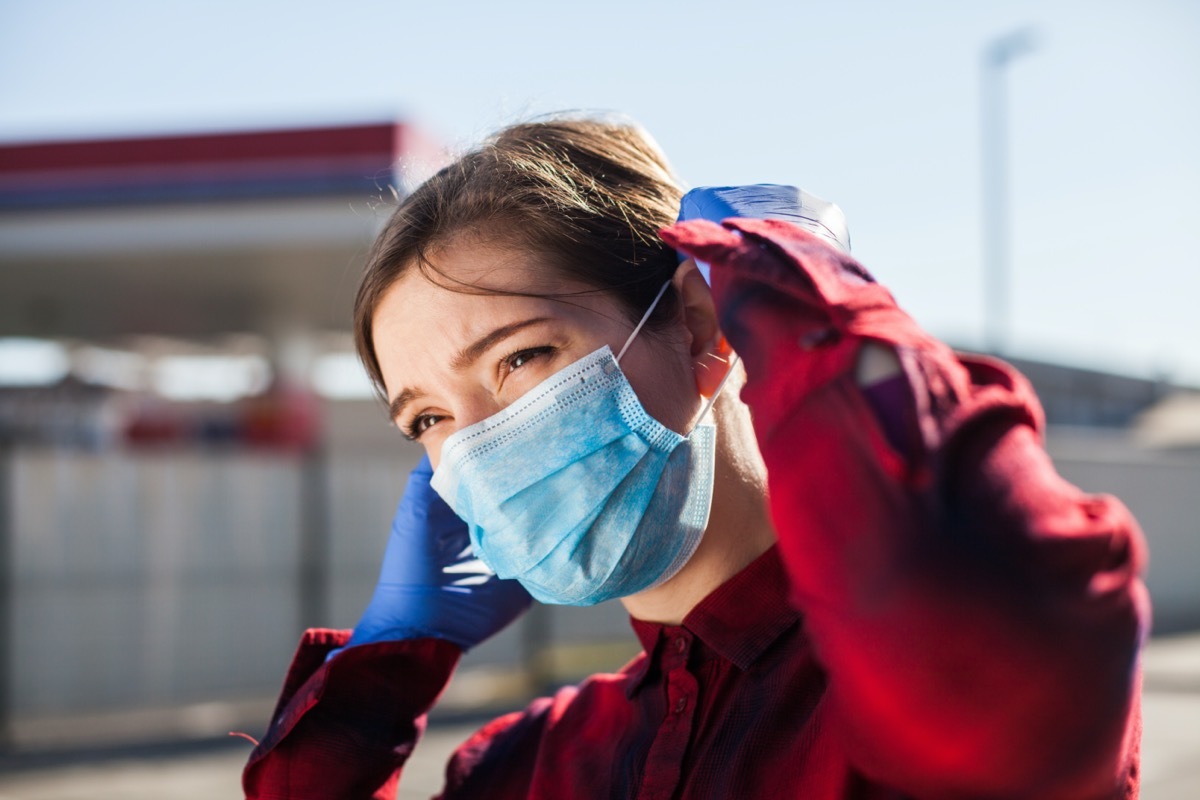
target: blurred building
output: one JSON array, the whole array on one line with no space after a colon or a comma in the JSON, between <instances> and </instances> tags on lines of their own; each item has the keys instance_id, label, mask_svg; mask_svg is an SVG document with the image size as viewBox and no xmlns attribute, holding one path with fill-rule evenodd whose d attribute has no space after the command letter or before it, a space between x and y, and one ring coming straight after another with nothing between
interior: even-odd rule
<instances>
[{"instance_id":1,"label":"blurred building","mask_svg":"<svg viewBox=\"0 0 1200 800\"><path fill-rule=\"evenodd\" d=\"M1173 384L1163 379L1152 380L1021 359L1009 359L1032 381L1045 410L1047 422L1046 446L1061 476L1089 492L1115 494L1129 507L1142 527L1149 545L1150 562L1146 581L1154 604L1154 632L1164 633L1200 628L1200 583L1195 578L1200 565L1200 429L1200 390Z\"/></svg>"},{"instance_id":2,"label":"blurred building","mask_svg":"<svg viewBox=\"0 0 1200 800\"><path fill-rule=\"evenodd\" d=\"M316 432L288 429L287 424L305 425L299 395L312 392L331 399L369 395L352 356L347 330L351 304L363 255L396 198L437 164L441 154L407 124L381 123L348 126L105 140L17 144L0 147L0 359L38 358L50 372L32 382L44 414L37 421L20 411L32 401L13 385L0 390L0 427L15 416L24 421L6 425L11 439L97 444L114 438L148 442L175 439L314 439ZM87 432L58 422L58 416L91 417L101 430ZM159 400L221 405L185 412ZM124 396L118 404L79 386L102 387ZM250 398L253 406L233 412L222 406Z\"/></svg>"},{"instance_id":3,"label":"blurred building","mask_svg":"<svg viewBox=\"0 0 1200 800\"><path fill-rule=\"evenodd\" d=\"M1009 361L1033 384L1045 412L1048 425L1084 426L1098 428L1127 428L1135 424L1139 416L1180 388L1163 379L1152 380L1063 365L1010 357Z\"/></svg>"},{"instance_id":4,"label":"blurred building","mask_svg":"<svg viewBox=\"0 0 1200 800\"><path fill-rule=\"evenodd\" d=\"M418 453L390 428L352 351L348 320L364 255L395 201L440 164L441 153L408 124L381 124L0 146L0 703L0 725L16 744L46 744L82 736L89 715L103 738L121 730L193 736L263 721L301 629L314 625L352 626L371 593L394 504ZM1164 628L1200 624L1200 590L1193 579L1200 548L1200 439L1196 393L1171 384L1029 361L1016 362L1039 390L1050 424L1049 447L1064 475L1090 491L1111 491L1127 501L1147 529L1155 559L1150 582ZM590 609L538 608L511 630L471 652L447 699L465 706L511 701L513 693L617 664L637 648L619 604Z\"/></svg>"},{"instance_id":5,"label":"blurred building","mask_svg":"<svg viewBox=\"0 0 1200 800\"><path fill-rule=\"evenodd\" d=\"M109 140L42 143L0 146L0 336L40 336L88 339L130 335L203 338L239 333L277 335L290 330L344 330L358 263L380 220L375 211L405 189L407 176L438 155L407 124L388 124Z\"/></svg>"}]
</instances>

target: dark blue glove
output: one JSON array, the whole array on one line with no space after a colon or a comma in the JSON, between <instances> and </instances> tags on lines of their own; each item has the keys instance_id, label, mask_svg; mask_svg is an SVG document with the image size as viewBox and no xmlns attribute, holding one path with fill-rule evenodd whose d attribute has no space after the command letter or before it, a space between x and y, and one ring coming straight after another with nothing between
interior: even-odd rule
<instances>
[{"instance_id":1,"label":"dark blue glove","mask_svg":"<svg viewBox=\"0 0 1200 800\"><path fill-rule=\"evenodd\" d=\"M432 467L425 456L411 474L405 492L397 508L378 583L373 597L346 647L367 643L428 637L443 638L467 650L504 628L528 608L532 598L516 580L501 580L473 554L467 528L431 487Z\"/></svg>"},{"instance_id":2,"label":"dark blue glove","mask_svg":"<svg viewBox=\"0 0 1200 800\"><path fill-rule=\"evenodd\" d=\"M699 187L688 192L681 200L678 221L705 219L718 223L727 218L734 217L786 220L792 222L824 238L846 252L850 252L850 239L844 214L838 206L792 186L768 184L723 187ZM706 280L711 284L708 265L697 261L697 266Z\"/></svg>"}]
</instances>

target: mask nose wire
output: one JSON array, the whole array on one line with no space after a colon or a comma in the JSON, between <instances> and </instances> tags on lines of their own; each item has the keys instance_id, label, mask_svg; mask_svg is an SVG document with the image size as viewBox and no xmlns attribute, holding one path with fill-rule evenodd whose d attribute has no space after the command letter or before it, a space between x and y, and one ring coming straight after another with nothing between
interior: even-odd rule
<instances>
[{"instance_id":1,"label":"mask nose wire","mask_svg":"<svg viewBox=\"0 0 1200 800\"><path fill-rule=\"evenodd\" d=\"M671 282L667 280L660 289L652 302L615 358L618 365L621 359L647 321ZM740 359L735 353L730 361L728 370L715 391L707 401L700 415L697 419L696 425L702 423L712 408L738 363Z\"/></svg>"}]
</instances>

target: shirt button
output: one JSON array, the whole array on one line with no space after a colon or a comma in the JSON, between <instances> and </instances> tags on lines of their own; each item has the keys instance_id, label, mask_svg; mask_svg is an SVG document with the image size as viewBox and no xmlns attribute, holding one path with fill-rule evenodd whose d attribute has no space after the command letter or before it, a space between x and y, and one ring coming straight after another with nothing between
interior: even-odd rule
<instances>
[{"instance_id":1,"label":"shirt button","mask_svg":"<svg viewBox=\"0 0 1200 800\"><path fill-rule=\"evenodd\" d=\"M680 697L676 703L674 707L674 711L677 715L681 713L686 709L687 703L687 697Z\"/></svg>"},{"instance_id":2,"label":"shirt button","mask_svg":"<svg viewBox=\"0 0 1200 800\"><path fill-rule=\"evenodd\" d=\"M675 639L675 645L677 652L682 653L686 650L687 645L687 641L684 637L680 636Z\"/></svg>"}]
</instances>

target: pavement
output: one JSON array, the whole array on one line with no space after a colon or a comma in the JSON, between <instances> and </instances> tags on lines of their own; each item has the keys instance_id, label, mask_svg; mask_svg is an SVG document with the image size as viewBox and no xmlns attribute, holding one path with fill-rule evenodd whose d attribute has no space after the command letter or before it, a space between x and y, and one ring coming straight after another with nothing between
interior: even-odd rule
<instances>
[{"instance_id":1,"label":"pavement","mask_svg":"<svg viewBox=\"0 0 1200 800\"><path fill-rule=\"evenodd\" d=\"M233 740L222 744L208 743L190 746L189 751L170 754L146 753L96 761L62 764L0 774L0 800L163 800L220 800L241 798L240 774L250 750L249 741ZM432 726L406 767L398 800L427 800L441 791L444 766L453 750L480 725L476 723Z\"/></svg>"},{"instance_id":2,"label":"pavement","mask_svg":"<svg viewBox=\"0 0 1200 800\"><path fill-rule=\"evenodd\" d=\"M30 754L24 759L0 761L0 800L146 800L170 797L179 800L218 800L241 797L240 772L249 751L249 743L232 738L134 751L67 755L47 753ZM1200 797L1200 632L1153 639L1146 649L1145 665L1142 799L1147 800L1195 800ZM448 720L432 725L406 767L398 800L416 800L434 796L441 788L443 767L451 751L477 728L479 723Z\"/></svg>"}]
</instances>

